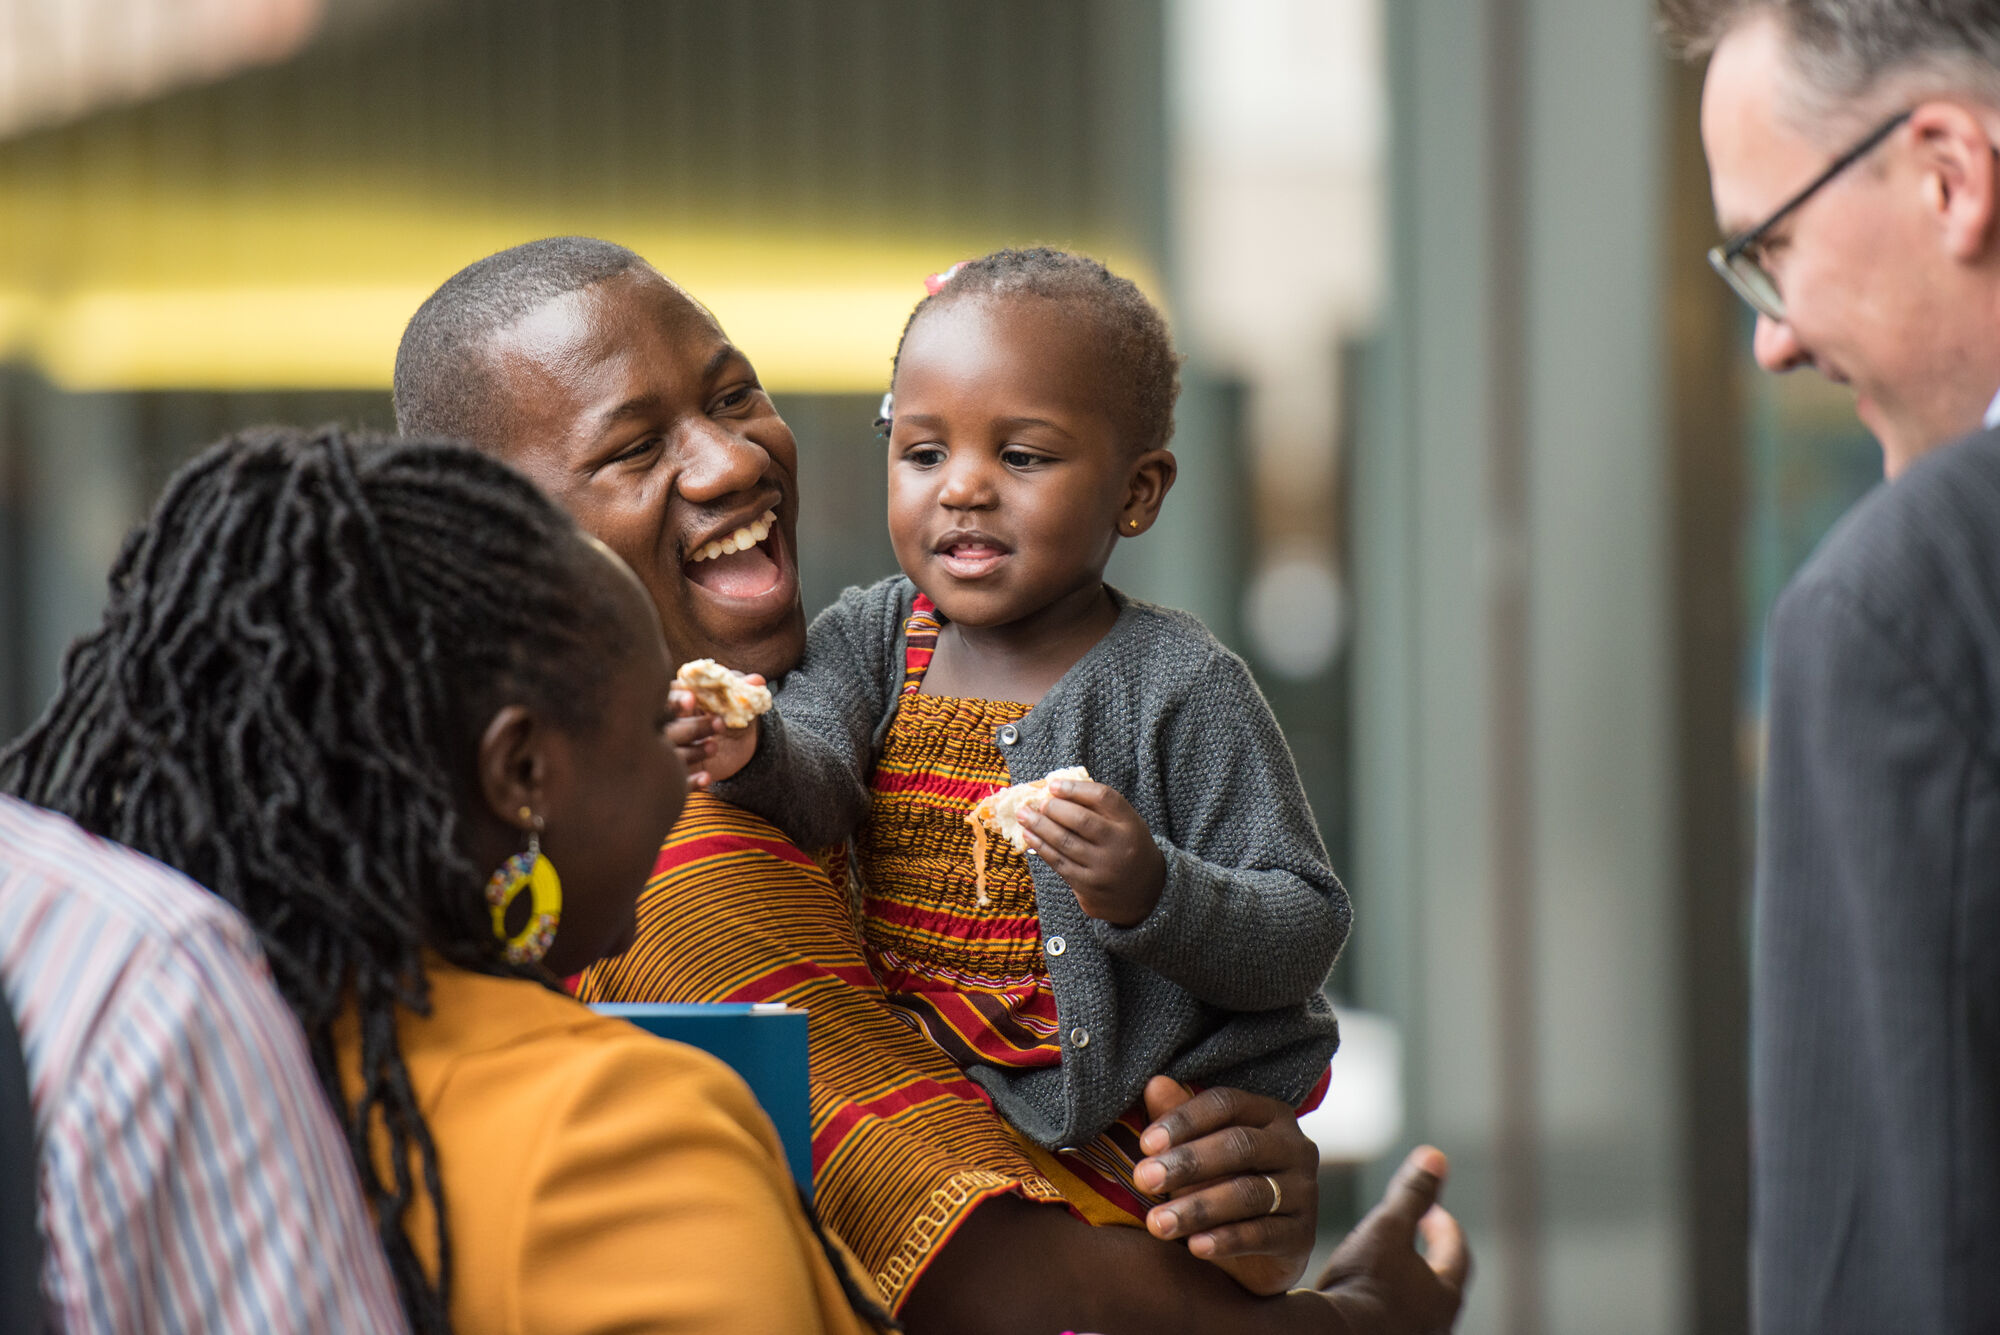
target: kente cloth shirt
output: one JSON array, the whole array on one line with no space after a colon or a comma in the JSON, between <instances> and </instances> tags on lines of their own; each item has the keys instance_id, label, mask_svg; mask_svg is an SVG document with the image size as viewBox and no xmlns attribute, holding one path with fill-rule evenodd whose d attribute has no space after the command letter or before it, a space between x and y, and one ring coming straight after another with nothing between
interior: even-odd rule
<instances>
[{"instance_id":1,"label":"kente cloth shirt","mask_svg":"<svg viewBox=\"0 0 2000 1335\"><path fill-rule=\"evenodd\" d=\"M586 971L577 994L590 1002L783 1002L808 1014L815 1207L859 1257L884 1297L899 1306L969 1215L988 1198L1008 1194L1053 1205L1068 1199L962 1072L891 1003L868 965L845 889L845 857L825 866L795 847L770 824L705 792L691 792L638 904L636 944Z\"/></svg>"},{"instance_id":2,"label":"kente cloth shirt","mask_svg":"<svg viewBox=\"0 0 2000 1335\"><path fill-rule=\"evenodd\" d=\"M0 795L0 980L22 1036L38 1143L44 1298L55 1328L69 1332L394 1332L406 1327L339 1129L313 1072L302 1034L272 982L249 925L226 903L163 865L89 835L63 817Z\"/></svg>"}]
</instances>

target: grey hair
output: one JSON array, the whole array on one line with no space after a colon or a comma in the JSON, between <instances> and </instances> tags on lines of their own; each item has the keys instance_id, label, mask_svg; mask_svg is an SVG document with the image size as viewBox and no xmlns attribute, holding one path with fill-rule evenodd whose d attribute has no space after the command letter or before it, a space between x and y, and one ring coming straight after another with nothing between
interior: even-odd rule
<instances>
[{"instance_id":1,"label":"grey hair","mask_svg":"<svg viewBox=\"0 0 2000 1335\"><path fill-rule=\"evenodd\" d=\"M1893 101L1905 104L1925 96L1960 95L2000 109L2000 4L1993 0L1659 0L1660 27L1671 47L1687 58L1705 57L1732 30L1749 19L1769 15L1782 25L1789 56L1799 77L1796 110L1812 121L1876 115Z\"/></svg>"}]
</instances>

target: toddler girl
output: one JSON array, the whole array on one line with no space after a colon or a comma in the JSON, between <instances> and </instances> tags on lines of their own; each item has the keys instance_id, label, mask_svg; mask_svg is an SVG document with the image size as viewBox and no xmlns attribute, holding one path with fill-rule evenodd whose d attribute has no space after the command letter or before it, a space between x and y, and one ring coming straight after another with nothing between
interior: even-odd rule
<instances>
[{"instance_id":1,"label":"toddler girl","mask_svg":"<svg viewBox=\"0 0 2000 1335\"><path fill-rule=\"evenodd\" d=\"M1129 599L1102 581L1114 544L1149 529L1176 475L1168 450L1179 369L1163 319L1132 283L1077 255L1033 249L1001 252L956 267L911 314L896 355L887 418L890 530L902 575L846 594L813 622L803 664L782 682L775 710L748 728L707 738L691 760L722 796L767 817L803 849L851 840L868 954L886 990L990 1095L1042 1167L1089 1218L1141 1217L1146 1204L1132 1185L1144 1083L1154 1074L1263 1092L1298 1106L1322 1088L1337 1029L1319 989L1347 934L1350 905L1329 867L1285 742L1245 666L1190 615ZM976 885L969 808L996 789L1080 764L1091 778L1058 780L1022 824L1033 859L996 840L982 886Z\"/></svg>"}]
</instances>

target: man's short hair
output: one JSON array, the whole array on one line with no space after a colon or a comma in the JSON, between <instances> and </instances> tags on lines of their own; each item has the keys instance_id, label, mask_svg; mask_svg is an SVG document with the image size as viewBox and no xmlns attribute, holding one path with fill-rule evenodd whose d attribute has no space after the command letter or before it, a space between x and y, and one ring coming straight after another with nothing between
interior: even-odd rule
<instances>
[{"instance_id":1,"label":"man's short hair","mask_svg":"<svg viewBox=\"0 0 2000 1335\"><path fill-rule=\"evenodd\" d=\"M398 431L405 436L446 437L491 445L495 389L481 353L485 339L553 300L646 264L643 258L627 248L591 237L563 236L528 242L486 257L456 272L421 305L404 330L395 361L393 396Z\"/></svg>"},{"instance_id":2,"label":"man's short hair","mask_svg":"<svg viewBox=\"0 0 2000 1335\"><path fill-rule=\"evenodd\" d=\"M1957 92L2000 107L2000 5L1990 0L1659 0L1660 24L1669 42L1686 57L1706 56L1739 22L1768 13L1783 25L1789 50L1815 114L1833 112L1892 89L1908 98Z\"/></svg>"}]
</instances>

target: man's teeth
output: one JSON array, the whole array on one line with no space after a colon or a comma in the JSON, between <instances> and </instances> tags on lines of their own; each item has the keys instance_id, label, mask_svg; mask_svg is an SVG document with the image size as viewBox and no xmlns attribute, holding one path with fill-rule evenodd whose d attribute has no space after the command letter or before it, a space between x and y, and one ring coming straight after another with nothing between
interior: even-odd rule
<instances>
[{"instance_id":1,"label":"man's teeth","mask_svg":"<svg viewBox=\"0 0 2000 1335\"><path fill-rule=\"evenodd\" d=\"M767 511L750 525L738 529L721 539L708 542L688 558L691 563L715 559L720 556L746 550L765 540L776 521L775 511Z\"/></svg>"}]
</instances>

